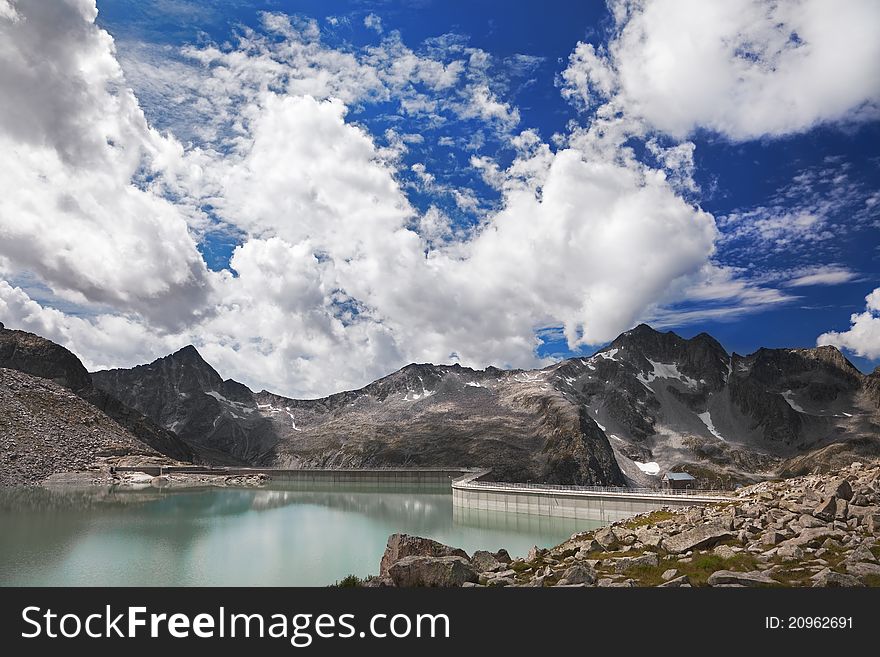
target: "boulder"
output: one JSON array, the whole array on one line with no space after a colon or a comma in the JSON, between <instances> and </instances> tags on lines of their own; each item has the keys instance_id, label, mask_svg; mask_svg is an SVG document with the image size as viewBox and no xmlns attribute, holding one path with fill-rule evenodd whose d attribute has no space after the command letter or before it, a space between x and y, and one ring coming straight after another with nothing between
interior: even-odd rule
<instances>
[{"instance_id":1,"label":"boulder","mask_svg":"<svg viewBox=\"0 0 880 657\"><path fill-rule=\"evenodd\" d=\"M876 558L869 548L864 543L851 552L846 558L846 561L857 562L877 562Z\"/></svg>"},{"instance_id":2,"label":"boulder","mask_svg":"<svg viewBox=\"0 0 880 657\"><path fill-rule=\"evenodd\" d=\"M528 552L526 558L526 562L532 562L543 556L548 551L537 546L533 546Z\"/></svg>"},{"instance_id":3,"label":"boulder","mask_svg":"<svg viewBox=\"0 0 880 657\"><path fill-rule=\"evenodd\" d=\"M726 560L731 558L736 555L736 551L734 551L732 547L727 545L719 545L713 549L713 554L714 554Z\"/></svg>"},{"instance_id":4,"label":"boulder","mask_svg":"<svg viewBox=\"0 0 880 657\"><path fill-rule=\"evenodd\" d=\"M485 585L488 587L502 587L513 586L516 584L516 580L512 577L495 577L487 580Z\"/></svg>"},{"instance_id":5,"label":"boulder","mask_svg":"<svg viewBox=\"0 0 880 657\"><path fill-rule=\"evenodd\" d=\"M468 559L460 556L408 556L393 563L388 570L388 575L397 587L460 587L466 582L478 582L478 574Z\"/></svg>"},{"instance_id":6,"label":"boulder","mask_svg":"<svg viewBox=\"0 0 880 657\"><path fill-rule=\"evenodd\" d=\"M880 533L880 514L872 514L864 517L864 524L868 531L872 533L876 534Z\"/></svg>"},{"instance_id":7,"label":"boulder","mask_svg":"<svg viewBox=\"0 0 880 657\"><path fill-rule=\"evenodd\" d=\"M632 530L628 528L620 526L611 527L611 530L619 543L625 545L630 545L636 540L636 536Z\"/></svg>"},{"instance_id":8,"label":"boulder","mask_svg":"<svg viewBox=\"0 0 880 657\"><path fill-rule=\"evenodd\" d=\"M687 575L681 575L683 576L676 577L658 585L658 587L689 587L690 583L689 579Z\"/></svg>"},{"instance_id":9,"label":"boulder","mask_svg":"<svg viewBox=\"0 0 880 657\"><path fill-rule=\"evenodd\" d=\"M785 539L784 535L779 532L774 530L770 530L763 534L761 539L761 543L766 546L772 546L776 545L781 542Z\"/></svg>"},{"instance_id":10,"label":"boulder","mask_svg":"<svg viewBox=\"0 0 880 657\"><path fill-rule=\"evenodd\" d=\"M719 542L731 539L735 536L722 524L718 522L711 522L663 539L662 546L670 553L680 553L699 548L709 547Z\"/></svg>"},{"instance_id":11,"label":"boulder","mask_svg":"<svg viewBox=\"0 0 880 657\"><path fill-rule=\"evenodd\" d=\"M850 575L833 572L829 569L825 568L813 578L814 582L813 587L859 587L863 585L857 577Z\"/></svg>"},{"instance_id":12,"label":"boulder","mask_svg":"<svg viewBox=\"0 0 880 657\"><path fill-rule=\"evenodd\" d=\"M474 551L471 561L475 568L481 572L487 572L499 570L505 568L507 564L499 560L494 553L483 550Z\"/></svg>"},{"instance_id":13,"label":"boulder","mask_svg":"<svg viewBox=\"0 0 880 657\"><path fill-rule=\"evenodd\" d=\"M393 587L395 582L389 577L386 576L382 577L373 577L368 579L363 582L362 586L366 588L376 588Z\"/></svg>"},{"instance_id":14,"label":"boulder","mask_svg":"<svg viewBox=\"0 0 880 657\"><path fill-rule=\"evenodd\" d=\"M636 538L645 546L654 548L658 547L661 541L662 537L660 533L654 530L650 530L645 528L639 528L636 532Z\"/></svg>"},{"instance_id":15,"label":"boulder","mask_svg":"<svg viewBox=\"0 0 880 657\"><path fill-rule=\"evenodd\" d=\"M870 505L857 505L851 503L848 508L848 513L850 517L867 517L865 516L880 514L880 506Z\"/></svg>"},{"instance_id":16,"label":"boulder","mask_svg":"<svg viewBox=\"0 0 880 657\"><path fill-rule=\"evenodd\" d=\"M656 567L659 563L659 556L655 553L646 553L636 557L624 557L616 560L614 565L616 573L624 573L631 569L639 567Z\"/></svg>"},{"instance_id":17,"label":"boulder","mask_svg":"<svg viewBox=\"0 0 880 657\"><path fill-rule=\"evenodd\" d=\"M861 577L868 576L880 576L880 565L875 563L863 562L846 562L846 569L847 573L853 575Z\"/></svg>"},{"instance_id":18,"label":"boulder","mask_svg":"<svg viewBox=\"0 0 880 657\"><path fill-rule=\"evenodd\" d=\"M395 533L389 537L385 552L380 563L379 575L384 576L388 574L391 566L399 560L412 556L429 556L433 557L454 556L461 557L467 560L469 555L463 550L448 546L431 539L399 533Z\"/></svg>"},{"instance_id":19,"label":"boulder","mask_svg":"<svg viewBox=\"0 0 880 657\"><path fill-rule=\"evenodd\" d=\"M853 492L850 482L846 479L842 478L838 478L831 481L825 485L824 489L825 495L847 500L852 500Z\"/></svg>"},{"instance_id":20,"label":"boulder","mask_svg":"<svg viewBox=\"0 0 880 657\"><path fill-rule=\"evenodd\" d=\"M595 583L597 579L596 571L584 564L575 564L567 569L557 584L560 585L584 584L591 585Z\"/></svg>"},{"instance_id":21,"label":"boulder","mask_svg":"<svg viewBox=\"0 0 880 657\"><path fill-rule=\"evenodd\" d=\"M802 528L817 528L826 526L826 521L818 518L811 515L803 514L798 518L796 522Z\"/></svg>"},{"instance_id":22,"label":"boulder","mask_svg":"<svg viewBox=\"0 0 880 657\"><path fill-rule=\"evenodd\" d=\"M595 539L605 551L611 551L618 547L619 543L617 538L612 530L608 527L604 527L596 532Z\"/></svg>"},{"instance_id":23,"label":"boulder","mask_svg":"<svg viewBox=\"0 0 880 657\"><path fill-rule=\"evenodd\" d=\"M812 513L814 517L827 521L833 520L835 516L837 508L837 498L832 495L826 498L816 506Z\"/></svg>"},{"instance_id":24,"label":"boulder","mask_svg":"<svg viewBox=\"0 0 880 657\"><path fill-rule=\"evenodd\" d=\"M702 507L690 507L686 512L686 518L689 523L695 523L701 520L704 516L704 512Z\"/></svg>"},{"instance_id":25,"label":"boulder","mask_svg":"<svg viewBox=\"0 0 880 657\"><path fill-rule=\"evenodd\" d=\"M803 558L804 552L800 546L794 545L781 545L776 552L776 555L786 560L799 560Z\"/></svg>"},{"instance_id":26,"label":"boulder","mask_svg":"<svg viewBox=\"0 0 880 657\"><path fill-rule=\"evenodd\" d=\"M843 520L847 519L848 515L848 503L845 499L837 498L836 504L835 519Z\"/></svg>"},{"instance_id":27,"label":"boulder","mask_svg":"<svg viewBox=\"0 0 880 657\"><path fill-rule=\"evenodd\" d=\"M780 583L759 571L743 572L738 572L726 570L722 570L712 573L706 582L711 586L728 585L753 586L778 586Z\"/></svg>"},{"instance_id":28,"label":"boulder","mask_svg":"<svg viewBox=\"0 0 880 657\"><path fill-rule=\"evenodd\" d=\"M495 558L495 559L502 563L506 564L510 564L512 560L507 550L502 548L492 554Z\"/></svg>"},{"instance_id":29,"label":"boulder","mask_svg":"<svg viewBox=\"0 0 880 657\"><path fill-rule=\"evenodd\" d=\"M673 568L667 570L662 573L661 578L667 582L672 580L678 577L678 570Z\"/></svg>"},{"instance_id":30,"label":"boulder","mask_svg":"<svg viewBox=\"0 0 880 657\"><path fill-rule=\"evenodd\" d=\"M846 532L826 526L819 528L810 528L804 529L795 537L785 541L780 545L791 545L801 547L810 546L814 544L817 545L827 538L840 539L845 538Z\"/></svg>"}]
</instances>

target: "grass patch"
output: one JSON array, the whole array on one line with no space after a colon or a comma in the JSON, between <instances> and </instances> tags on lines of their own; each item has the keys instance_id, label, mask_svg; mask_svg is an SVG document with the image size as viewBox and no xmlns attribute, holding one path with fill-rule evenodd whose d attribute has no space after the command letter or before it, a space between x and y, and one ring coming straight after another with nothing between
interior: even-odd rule
<instances>
[{"instance_id":1,"label":"grass patch","mask_svg":"<svg viewBox=\"0 0 880 657\"><path fill-rule=\"evenodd\" d=\"M509 565L510 569L514 570L518 574L531 568L534 566L529 562L514 562ZM537 569L537 567L534 568Z\"/></svg>"},{"instance_id":2,"label":"grass patch","mask_svg":"<svg viewBox=\"0 0 880 657\"><path fill-rule=\"evenodd\" d=\"M671 568L678 571L676 577L687 575L692 586L706 586L708 578L713 572L720 570L728 570L742 572L757 570L757 561L753 555L746 553L739 553L727 559L712 553L698 553L693 556L691 562L681 563L676 556L671 555L662 557L657 566L635 566L622 573L625 577L635 580L639 586L651 587L664 583L662 574ZM615 572L610 569L601 568L599 576L606 576ZM618 556L637 556L631 553L623 553Z\"/></svg>"},{"instance_id":3,"label":"grass patch","mask_svg":"<svg viewBox=\"0 0 880 657\"><path fill-rule=\"evenodd\" d=\"M880 587L880 575L867 575L862 577L863 582L870 587Z\"/></svg>"},{"instance_id":4,"label":"grass patch","mask_svg":"<svg viewBox=\"0 0 880 657\"><path fill-rule=\"evenodd\" d=\"M828 548L821 558L828 563L828 567L836 571L841 565L848 553L848 551L844 548Z\"/></svg>"},{"instance_id":5,"label":"grass patch","mask_svg":"<svg viewBox=\"0 0 880 657\"><path fill-rule=\"evenodd\" d=\"M663 583L662 574L667 570L674 568L679 569L679 575L684 574L681 567L672 559L667 559L659 562L659 566L640 566L631 568L624 573L624 576L633 579L641 586L656 586Z\"/></svg>"},{"instance_id":6,"label":"grass patch","mask_svg":"<svg viewBox=\"0 0 880 657\"><path fill-rule=\"evenodd\" d=\"M683 574L688 576L693 586L705 586L710 575L714 572L720 570L727 570L741 572L746 572L756 570L758 566L756 558L749 553L741 552L727 559L712 553L703 553L693 555L692 561L687 563L681 563L675 560L667 562L666 568L677 568Z\"/></svg>"},{"instance_id":7,"label":"grass patch","mask_svg":"<svg viewBox=\"0 0 880 657\"><path fill-rule=\"evenodd\" d=\"M623 525L625 528L632 529L658 523L670 519L676 518L679 514L664 510L657 510L640 517L632 519Z\"/></svg>"},{"instance_id":8,"label":"grass patch","mask_svg":"<svg viewBox=\"0 0 880 657\"><path fill-rule=\"evenodd\" d=\"M614 551L608 552L600 550L588 553L585 558L592 560L604 560L621 557L636 557L644 554L646 550Z\"/></svg>"},{"instance_id":9,"label":"grass patch","mask_svg":"<svg viewBox=\"0 0 880 657\"><path fill-rule=\"evenodd\" d=\"M771 576L787 586L812 586L812 581L810 578L816 573L809 570L796 571L790 570L799 566L791 566L787 567L783 566L782 568L776 569Z\"/></svg>"}]
</instances>

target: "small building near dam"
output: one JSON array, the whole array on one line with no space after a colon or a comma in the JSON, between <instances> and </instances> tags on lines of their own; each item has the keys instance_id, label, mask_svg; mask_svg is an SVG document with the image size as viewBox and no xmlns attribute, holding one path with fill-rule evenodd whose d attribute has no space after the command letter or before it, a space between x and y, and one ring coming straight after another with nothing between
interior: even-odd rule
<instances>
[{"instance_id":1,"label":"small building near dam","mask_svg":"<svg viewBox=\"0 0 880 657\"><path fill-rule=\"evenodd\" d=\"M696 479L690 474L683 472L666 472L662 478L662 485L664 489L673 490L684 490L696 488Z\"/></svg>"}]
</instances>

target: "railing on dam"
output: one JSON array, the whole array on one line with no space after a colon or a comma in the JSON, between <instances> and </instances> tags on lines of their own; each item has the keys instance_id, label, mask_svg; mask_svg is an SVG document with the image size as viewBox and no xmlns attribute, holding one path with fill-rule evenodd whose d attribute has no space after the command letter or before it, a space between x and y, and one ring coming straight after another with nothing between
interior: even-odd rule
<instances>
[{"instance_id":1,"label":"railing on dam","mask_svg":"<svg viewBox=\"0 0 880 657\"><path fill-rule=\"evenodd\" d=\"M665 507L680 507L716 503L731 499L730 492L714 490L669 490L650 488L632 488L481 481L490 471L484 470L479 472L466 474L452 481L454 507L467 508L478 511L493 512L497 511L582 519L592 521L609 522Z\"/></svg>"},{"instance_id":2,"label":"railing on dam","mask_svg":"<svg viewBox=\"0 0 880 657\"><path fill-rule=\"evenodd\" d=\"M490 488L499 486L512 489L581 492L668 496L672 495L681 496L714 497L727 498L731 495L730 491L726 491L714 489L670 489L639 487L578 486L574 485L541 484L510 482L497 482L472 480L464 483L469 486L483 487Z\"/></svg>"}]
</instances>

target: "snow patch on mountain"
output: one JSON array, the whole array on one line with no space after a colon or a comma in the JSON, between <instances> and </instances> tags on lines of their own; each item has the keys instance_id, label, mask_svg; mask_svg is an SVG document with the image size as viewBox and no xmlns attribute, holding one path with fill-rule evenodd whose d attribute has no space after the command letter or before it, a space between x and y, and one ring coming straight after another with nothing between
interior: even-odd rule
<instances>
[{"instance_id":1,"label":"snow patch on mountain","mask_svg":"<svg viewBox=\"0 0 880 657\"><path fill-rule=\"evenodd\" d=\"M660 471L660 465L656 462L649 462L645 463L634 461L635 464L643 473L654 476L658 475Z\"/></svg>"},{"instance_id":2,"label":"snow patch on mountain","mask_svg":"<svg viewBox=\"0 0 880 657\"><path fill-rule=\"evenodd\" d=\"M706 426L712 435L721 440L726 440L716 429L713 422L709 411L708 411L697 415L700 419Z\"/></svg>"},{"instance_id":3,"label":"snow patch on mountain","mask_svg":"<svg viewBox=\"0 0 880 657\"><path fill-rule=\"evenodd\" d=\"M652 366L652 372L647 373L639 373L636 378L646 386L658 378L663 379L671 379L680 381L690 388L698 388L699 382L681 373L675 363L664 363L658 362L648 359L648 361Z\"/></svg>"},{"instance_id":4,"label":"snow patch on mountain","mask_svg":"<svg viewBox=\"0 0 880 657\"><path fill-rule=\"evenodd\" d=\"M596 356L608 360L617 361L616 355L619 351L619 348L614 348L607 351L598 353Z\"/></svg>"},{"instance_id":5,"label":"snow patch on mountain","mask_svg":"<svg viewBox=\"0 0 880 657\"><path fill-rule=\"evenodd\" d=\"M796 403L792 398L794 394L792 390L787 390L780 394L792 409L798 412L802 413L806 413L805 409Z\"/></svg>"}]
</instances>

